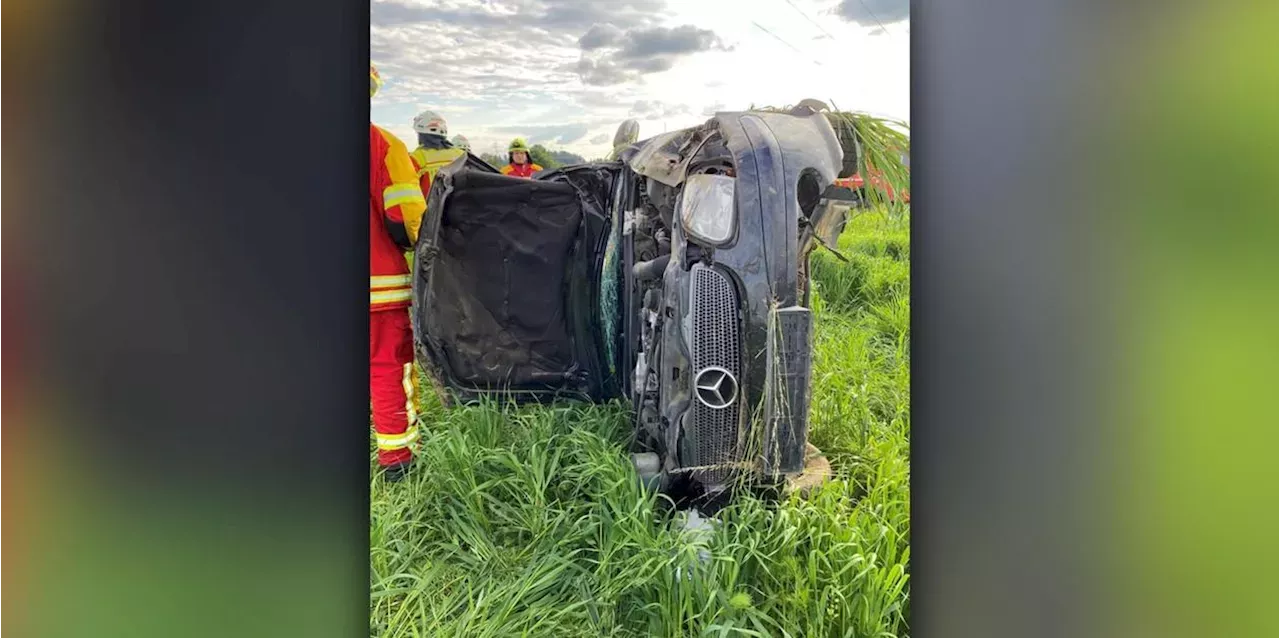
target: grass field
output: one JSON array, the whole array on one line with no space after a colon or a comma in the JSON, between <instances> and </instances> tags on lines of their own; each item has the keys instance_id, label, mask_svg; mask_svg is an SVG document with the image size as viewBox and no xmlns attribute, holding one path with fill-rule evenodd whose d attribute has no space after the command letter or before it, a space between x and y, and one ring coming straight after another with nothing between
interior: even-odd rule
<instances>
[{"instance_id":1,"label":"grass field","mask_svg":"<svg viewBox=\"0 0 1280 638\"><path fill-rule=\"evenodd\" d=\"M629 422L623 406L559 406L504 410L493 407L442 408L428 404L416 472L402 483L387 485L375 476L371 485L371 636L671 636L907 636L910 511L909 218L870 211L854 218L838 244L847 263L822 250L814 256L816 350L810 440L830 457L837 478L809 497L768 504L746 495L716 515L720 522L706 542L707 561L637 482L624 452Z\"/></svg>"}]
</instances>

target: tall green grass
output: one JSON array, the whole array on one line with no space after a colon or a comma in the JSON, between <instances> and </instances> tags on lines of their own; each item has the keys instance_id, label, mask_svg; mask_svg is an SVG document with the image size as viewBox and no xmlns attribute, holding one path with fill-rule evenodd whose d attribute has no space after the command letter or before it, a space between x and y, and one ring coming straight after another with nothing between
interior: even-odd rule
<instances>
[{"instance_id":1,"label":"tall green grass","mask_svg":"<svg viewBox=\"0 0 1280 638\"><path fill-rule=\"evenodd\" d=\"M909 611L909 248L906 217L869 212L854 218L838 244L848 263L826 253L815 254L813 273L817 333L810 439L830 457L837 478L807 497L791 496L773 504L745 494L715 516L718 522L705 542L706 561L657 497L641 489L625 453L629 422L623 405L508 408L492 405L450 409L427 404L416 470L401 484L385 484L375 475L371 482L370 633L379 636L906 636Z\"/></svg>"}]
</instances>

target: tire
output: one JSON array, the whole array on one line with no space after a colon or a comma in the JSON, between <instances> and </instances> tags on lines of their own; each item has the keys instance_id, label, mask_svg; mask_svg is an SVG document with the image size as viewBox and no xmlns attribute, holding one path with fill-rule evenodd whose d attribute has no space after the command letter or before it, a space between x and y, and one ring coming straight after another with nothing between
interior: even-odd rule
<instances>
[{"instance_id":1,"label":"tire","mask_svg":"<svg viewBox=\"0 0 1280 638\"><path fill-rule=\"evenodd\" d=\"M850 177L858 172L861 144L855 129L846 123L828 115L828 120L836 134L843 151L841 169L837 177L842 178Z\"/></svg>"}]
</instances>

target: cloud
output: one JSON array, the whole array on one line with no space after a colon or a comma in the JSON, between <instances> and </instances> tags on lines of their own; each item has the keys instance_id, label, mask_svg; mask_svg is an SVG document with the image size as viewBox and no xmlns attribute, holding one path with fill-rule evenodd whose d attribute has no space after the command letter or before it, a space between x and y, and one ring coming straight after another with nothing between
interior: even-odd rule
<instances>
[{"instance_id":1,"label":"cloud","mask_svg":"<svg viewBox=\"0 0 1280 638\"><path fill-rule=\"evenodd\" d=\"M413 103L446 109L448 104L473 104L476 111L519 116L532 103L557 106L555 118L572 107L624 111L643 84L644 75L670 70L682 56L723 46L714 32L691 25L668 28L659 26L669 13L665 0L612 0L607 3L590 3L577 0L487 0L478 3L461 0L372 0L370 55L386 81L377 101L383 104ZM593 93L606 87L610 94L606 99Z\"/></svg>"},{"instance_id":2,"label":"cloud","mask_svg":"<svg viewBox=\"0 0 1280 638\"><path fill-rule=\"evenodd\" d=\"M718 36L711 30L699 28L693 25L684 25L673 28L657 27L632 29L626 32L621 42L621 48L618 54L619 59L635 59L653 56L675 56L710 50L714 48L727 49Z\"/></svg>"},{"instance_id":3,"label":"cloud","mask_svg":"<svg viewBox=\"0 0 1280 638\"><path fill-rule=\"evenodd\" d=\"M509 43L520 42L547 46L555 44L553 31L535 19L512 20L513 15L485 9L486 5L463 7L426 6L391 0L371 4L371 32L383 28L403 28L428 27L437 32L451 31L455 33L466 32L480 32L501 35L502 40ZM442 50L448 50L447 44Z\"/></svg>"},{"instance_id":4,"label":"cloud","mask_svg":"<svg viewBox=\"0 0 1280 638\"><path fill-rule=\"evenodd\" d=\"M852 21L864 26L881 26L910 19L909 0L843 0L835 9L836 14L848 21Z\"/></svg>"},{"instance_id":5,"label":"cloud","mask_svg":"<svg viewBox=\"0 0 1280 638\"><path fill-rule=\"evenodd\" d=\"M679 105L673 106L666 109L663 114L663 117L673 117L683 115L688 115L692 113L692 109L686 104L681 104Z\"/></svg>"},{"instance_id":6,"label":"cloud","mask_svg":"<svg viewBox=\"0 0 1280 638\"><path fill-rule=\"evenodd\" d=\"M636 91L625 87L605 90L593 89L585 89L576 94L576 101L582 105L594 109L626 109L628 103L633 101L640 94Z\"/></svg>"},{"instance_id":7,"label":"cloud","mask_svg":"<svg viewBox=\"0 0 1280 638\"><path fill-rule=\"evenodd\" d=\"M481 99L499 96L524 99L532 92L555 93L566 83L572 83L576 75L570 71L556 71L556 64L548 65L547 60L556 60L556 52L549 50L537 60L527 56L528 44L521 41L498 38L484 30L446 29L435 24L372 29L370 55L386 81L384 100L392 101L411 99L422 102L437 102L445 98L454 100ZM567 62L575 55L570 49L559 56Z\"/></svg>"},{"instance_id":8,"label":"cloud","mask_svg":"<svg viewBox=\"0 0 1280 638\"><path fill-rule=\"evenodd\" d=\"M887 30L883 27L878 26L869 32L869 35L874 36L878 36L887 34Z\"/></svg>"},{"instance_id":9,"label":"cloud","mask_svg":"<svg viewBox=\"0 0 1280 638\"><path fill-rule=\"evenodd\" d=\"M446 24L467 28L481 28L526 33L539 30L551 33L575 32L580 34L596 24L611 23L626 28L656 24L666 5L665 0L612 0L606 3L594 3L577 0L488 0L484 2L444 2L428 6L405 0L374 0L371 7L371 25L376 27L420 23Z\"/></svg>"},{"instance_id":10,"label":"cloud","mask_svg":"<svg viewBox=\"0 0 1280 638\"><path fill-rule=\"evenodd\" d=\"M575 64L570 66L578 75L582 83L593 86L610 86L624 83L634 80L636 76L608 60L595 60L584 57Z\"/></svg>"},{"instance_id":11,"label":"cloud","mask_svg":"<svg viewBox=\"0 0 1280 638\"><path fill-rule=\"evenodd\" d=\"M661 110L661 103L647 100L641 100L636 102L635 103L628 114L633 115L647 115L656 109Z\"/></svg>"},{"instance_id":12,"label":"cloud","mask_svg":"<svg viewBox=\"0 0 1280 638\"><path fill-rule=\"evenodd\" d=\"M632 116L637 116L643 119L650 120L668 118L691 114L691 108L685 104L667 104L660 101L640 100L634 103L629 113Z\"/></svg>"},{"instance_id":13,"label":"cloud","mask_svg":"<svg viewBox=\"0 0 1280 638\"><path fill-rule=\"evenodd\" d=\"M625 29L658 23L667 8L665 0L611 0L607 2L585 2L581 0L526 0L517 4L526 5L542 5L541 15L534 19L542 25L581 32L596 24L611 23ZM536 16L539 12L533 9Z\"/></svg>"},{"instance_id":14,"label":"cloud","mask_svg":"<svg viewBox=\"0 0 1280 638\"><path fill-rule=\"evenodd\" d=\"M702 115L709 117L714 116L718 112L725 110L725 104L721 102L716 102L716 103L709 105L702 110Z\"/></svg>"},{"instance_id":15,"label":"cloud","mask_svg":"<svg viewBox=\"0 0 1280 638\"><path fill-rule=\"evenodd\" d=\"M642 74L661 72L671 69L675 64L675 59L671 56L656 56L651 58L639 58L628 60L623 62L623 67L629 70L638 72Z\"/></svg>"},{"instance_id":16,"label":"cloud","mask_svg":"<svg viewBox=\"0 0 1280 638\"><path fill-rule=\"evenodd\" d=\"M570 0L371 0L370 55L387 82L372 103L372 120L411 142L413 113L431 108L448 119L451 131L466 134L477 148L505 148L511 137L522 136L553 149L563 148L585 156L597 156L607 144L619 122L630 117L641 121L642 128L678 126L724 107L710 104L721 100L735 104L741 100L730 95L780 92L773 82L756 87L751 72L708 73L704 79L687 84L682 78L654 76L685 72L684 66L701 67L703 54L729 50L730 27L712 17L694 19L677 0L611 0L607 3ZM708 55L706 70L714 68L715 56ZM744 40L740 47L751 49L755 42ZM840 0L825 0L834 9Z\"/></svg>"},{"instance_id":17,"label":"cloud","mask_svg":"<svg viewBox=\"0 0 1280 638\"><path fill-rule=\"evenodd\" d=\"M661 18L663 3L652 0L618 0L603 8L562 0L488 0L485 4L443 0L427 7L410 0L375 0L371 6L370 56L387 82L372 103L374 120L408 141L413 137L409 124L413 114L423 109L433 109L448 119L451 131L466 134L477 148L505 148L511 137L524 136L532 143L584 152L588 147L587 137L624 119L628 107L638 96L636 89L613 85L619 78L633 75L611 63L580 65L581 52L576 41L595 24L612 23L620 28L642 28ZM586 73L593 84L579 82L580 73ZM607 118L602 124L592 118ZM611 85L600 90L594 85Z\"/></svg>"},{"instance_id":18,"label":"cloud","mask_svg":"<svg viewBox=\"0 0 1280 638\"><path fill-rule=\"evenodd\" d=\"M611 24L594 24L578 41L579 47L585 51L590 51L613 45L621 38L623 31L617 27Z\"/></svg>"},{"instance_id":19,"label":"cloud","mask_svg":"<svg viewBox=\"0 0 1280 638\"><path fill-rule=\"evenodd\" d=\"M524 136L530 144L544 143L571 144L584 138L592 126L588 123L568 123L567 124L545 125L507 126L494 127L490 130L502 133L509 133L515 136Z\"/></svg>"},{"instance_id":20,"label":"cloud","mask_svg":"<svg viewBox=\"0 0 1280 638\"><path fill-rule=\"evenodd\" d=\"M690 25L671 27L656 26L631 28L624 30L611 23L592 25L578 40L579 47L584 53L575 68L582 82L589 85L606 86L636 81L643 75L662 72L673 68L680 57L711 50L732 51L713 31Z\"/></svg>"}]
</instances>

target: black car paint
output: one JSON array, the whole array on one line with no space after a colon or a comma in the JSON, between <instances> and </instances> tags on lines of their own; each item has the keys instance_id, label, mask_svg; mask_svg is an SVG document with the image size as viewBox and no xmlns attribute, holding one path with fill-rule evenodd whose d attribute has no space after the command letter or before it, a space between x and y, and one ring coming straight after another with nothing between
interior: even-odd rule
<instances>
[{"instance_id":1,"label":"black car paint","mask_svg":"<svg viewBox=\"0 0 1280 638\"><path fill-rule=\"evenodd\" d=\"M831 184L839 171L841 152L838 141L823 115L801 117L782 114L747 113L719 116L719 129L734 157L737 170L738 241L732 246L715 249L710 259L733 274L743 296L745 372L741 385L746 391L744 405L751 409L761 403L767 385L765 376L768 347L768 324L772 309L800 305L800 260L807 258L807 246L799 245L801 211L796 192L804 170L815 170L821 183ZM804 433L799 431L799 440L779 437L793 449L776 450L766 446L765 453L792 460L803 457ZM785 471L798 471L793 461ZM806 366L812 353L806 351Z\"/></svg>"},{"instance_id":2,"label":"black car paint","mask_svg":"<svg viewBox=\"0 0 1280 638\"><path fill-rule=\"evenodd\" d=\"M743 393L738 403L740 428L750 425L750 415L764 398L769 313L777 308L804 304L798 273L810 247L800 244L805 215L797 201L797 186L804 171L814 172L821 183L831 184L839 171L842 152L834 131L820 113L719 113L690 137L703 144L712 133L718 133L731 153L736 173L736 226L734 238L724 246L700 246L696 256L728 274L738 291L743 332ZM464 401L495 394L518 400L543 400L566 395L596 401L619 397L634 398L633 377L640 302L631 270L637 260L628 241L621 242L622 278L618 304L620 335L600 334L598 317L593 321L588 312L598 311L603 250L610 232L621 233L627 213L637 207L636 179L644 167L624 164L649 142L644 140L620 155L622 161L574 166L543 171L535 179L571 184L579 192L584 208L584 223L577 242L592 241L593 247L575 246L576 253L593 259L574 264L567 296L580 365L578 377L535 391L510 392L499 388L464 387L455 381L430 348L418 347L419 359ZM691 401L690 356L682 329L689 312L689 265L683 229L678 221L672 225L672 257L663 275L663 308L673 309L672 316L664 317L661 365L657 374L663 389L666 435L663 448L679 449L679 421ZM462 158L444 169L431 194L428 217L438 220L440 207L448 200L453 174L463 170L494 170L485 163ZM431 238L439 227L425 223L417 251L419 260L431 260ZM674 174L682 183L692 152L678 165L663 166L663 176L670 182ZM430 268L415 266L415 332L419 331L419 282ZM618 339L614 363L604 359L605 339ZM788 443L804 447L803 436Z\"/></svg>"},{"instance_id":3,"label":"black car paint","mask_svg":"<svg viewBox=\"0 0 1280 638\"><path fill-rule=\"evenodd\" d=\"M448 387L462 403L499 394L518 402L568 396L592 401L605 399L617 393L603 373L601 350L594 331L598 295L599 241L608 225L607 207L600 206L612 186L615 167L586 165L550 172L540 181L503 176L479 160L464 156L438 171L428 199L428 208L414 253L412 318L415 336L415 352L422 367ZM506 384L478 386L462 379L450 363L451 357L485 357L483 345L451 343L430 331L431 324L450 314L446 306L459 303L459 295L442 299L433 286L433 270L448 256L441 252L456 229L448 226L456 210L443 214L459 188L465 192L470 182L484 182L489 188L496 184L527 194L526 200L537 200L539 191L574 194L582 217L567 252L576 258L566 259L565 288L543 291L543 296L562 300L567 337L574 365L516 387ZM493 319L506 314L506 304L490 301L488 306L469 297L470 307L480 310L479 318ZM502 369L494 370L501 377Z\"/></svg>"}]
</instances>

